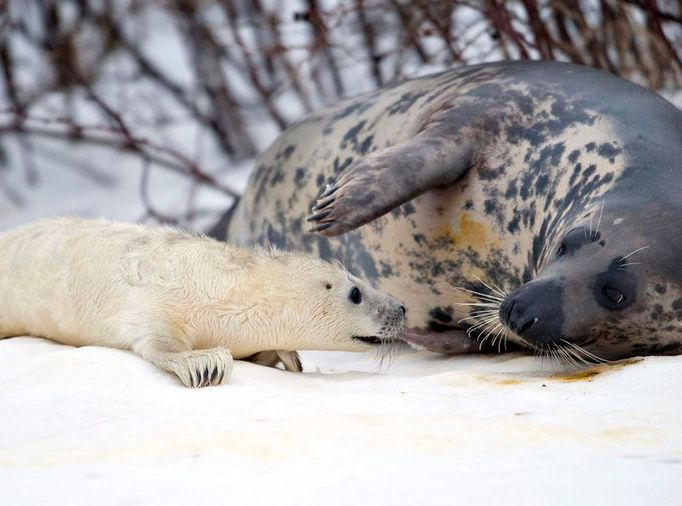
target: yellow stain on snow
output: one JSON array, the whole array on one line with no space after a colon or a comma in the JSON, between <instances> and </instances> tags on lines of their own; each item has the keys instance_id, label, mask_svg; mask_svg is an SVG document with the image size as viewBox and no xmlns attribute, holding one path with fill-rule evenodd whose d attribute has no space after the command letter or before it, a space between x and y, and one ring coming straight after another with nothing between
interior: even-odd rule
<instances>
[{"instance_id":1,"label":"yellow stain on snow","mask_svg":"<svg viewBox=\"0 0 682 506\"><path fill-rule=\"evenodd\" d=\"M558 374L551 376L551 379L563 382L569 382L584 381L591 382L593 378L600 374L619 370L629 365L640 362L643 358L632 358L623 360L610 364L600 365L567 373Z\"/></svg>"}]
</instances>

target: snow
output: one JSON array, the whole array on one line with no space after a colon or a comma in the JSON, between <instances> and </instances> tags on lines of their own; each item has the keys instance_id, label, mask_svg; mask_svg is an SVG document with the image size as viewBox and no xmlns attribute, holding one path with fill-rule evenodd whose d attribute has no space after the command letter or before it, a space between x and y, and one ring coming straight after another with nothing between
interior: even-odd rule
<instances>
[{"instance_id":1,"label":"snow","mask_svg":"<svg viewBox=\"0 0 682 506\"><path fill-rule=\"evenodd\" d=\"M653 357L592 370L595 376L556 372L551 364L526 355L444 357L426 352L405 351L384 373L376 374L376 358L371 354L304 352L305 373L299 375L237 361L230 385L203 389L187 389L172 377L128 352L94 347L70 348L35 338L0 340L0 405L4 414L0 435L0 504L55 504L327 504L467 504L473 502L522 504L676 504L682 491L682 441L678 432L682 421L682 357Z\"/></svg>"}]
</instances>

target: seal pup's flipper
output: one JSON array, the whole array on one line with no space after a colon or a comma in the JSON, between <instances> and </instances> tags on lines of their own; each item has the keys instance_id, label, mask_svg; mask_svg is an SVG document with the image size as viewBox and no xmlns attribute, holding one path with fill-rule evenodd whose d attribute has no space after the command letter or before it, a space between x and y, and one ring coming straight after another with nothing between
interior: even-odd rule
<instances>
[{"instance_id":1,"label":"seal pup's flipper","mask_svg":"<svg viewBox=\"0 0 682 506\"><path fill-rule=\"evenodd\" d=\"M228 382L231 376L233 368L233 358L230 352L224 348L216 348L201 350L180 350L178 346L172 344L172 340L153 338L147 338L139 341L132 346L132 351L161 369L175 374L185 386L195 388L200 387L220 385Z\"/></svg>"},{"instance_id":2,"label":"seal pup's flipper","mask_svg":"<svg viewBox=\"0 0 682 506\"><path fill-rule=\"evenodd\" d=\"M435 135L431 128L423 131L407 142L377 151L357 161L341 173L334 183L327 186L317 200L307 221L312 222L313 226L310 231L325 236L336 236L352 230L373 220L421 194L433 188L450 184L462 177L473 164L477 146L472 135L470 139L462 135L451 136Z\"/></svg>"},{"instance_id":3,"label":"seal pup's flipper","mask_svg":"<svg viewBox=\"0 0 682 506\"><path fill-rule=\"evenodd\" d=\"M268 367L276 367L280 362L288 372L302 372L302 366L298 352L294 351L269 350L267 351L259 352L245 359L250 362Z\"/></svg>"}]
</instances>

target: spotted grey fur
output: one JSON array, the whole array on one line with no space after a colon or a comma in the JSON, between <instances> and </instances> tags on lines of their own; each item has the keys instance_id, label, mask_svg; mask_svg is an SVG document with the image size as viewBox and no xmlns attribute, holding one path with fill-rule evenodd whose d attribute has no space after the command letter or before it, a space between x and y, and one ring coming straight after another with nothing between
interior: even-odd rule
<instances>
[{"instance_id":1,"label":"spotted grey fur","mask_svg":"<svg viewBox=\"0 0 682 506\"><path fill-rule=\"evenodd\" d=\"M463 352L479 348L464 332L475 320L460 321L469 316L477 300L455 286L487 294L491 284L508 293L543 279L562 280L560 303L559 320L568 341L576 331L575 342L599 357L682 353L682 271L679 267L682 239L682 112L653 92L606 73L581 66L546 62L515 62L464 67L412 80L348 100L292 126L261 156L242 199L221 226L229 239L243 245L268 244L339 259L352 271L404 300L417 342L437 351ZM624 311L607 311L594 300L594 279L611 269L622 269L612 262L641 247L636 260L623 267L634 280L633 296ZM557 259L555 253L566 233L581 227L592 234L600 216L599 241L591 241L570 257ZM531 344L512 332L509 339L523 345ZM313 204L312 227L318 235L307 233Z\"/></svg>"}]
</instances>

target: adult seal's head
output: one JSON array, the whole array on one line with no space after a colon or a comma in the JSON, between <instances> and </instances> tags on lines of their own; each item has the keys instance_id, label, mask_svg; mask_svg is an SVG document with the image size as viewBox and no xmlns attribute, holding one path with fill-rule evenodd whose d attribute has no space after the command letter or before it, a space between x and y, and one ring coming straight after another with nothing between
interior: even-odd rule
<instances>
[{"instance_id":1,"label":"adult seal's head","mask_svg":"<svg viewBox=\"0 0 682 506\"><path fill-rule=\"evenodd\" d=\"M300 123L285 132L261 158L242 199L230 219L227 237L242 244L271 242L288 249L301 249L328 258L339 258L352 271L403 300L409 311L408 340L433 350L452 353L478 350L480 345L500 347L508 341L577 361L645 354L682 353L682 269L677 268L682 246L682 171L682 113L656 93L609 74L581 66L548 62L508 62L465 67L410 81L349 100ZM306 234L306 216L314 235Z\"/></svg>"},{"instance_id":2,"label":"adult seal's head","mask_svg":"<svg viewBox=\"0 0 682 506\"><path fill-rule=\"evenodd\" d=\"M679 290L680 275L676 258L680 253L673 224L655 224L658 204L629 201L626 205L606 207L606 201L594 211L587 213L588 221L583 218L565 223L556 239L545 244L538 271L531 280L508 294L487 290L479 295L478 310L490 315L501 335L539 351L577 362L590 362L642 353L674 351L678 349L677 334L681 328L682 300Z\"/></svg>"}]
</instances>

